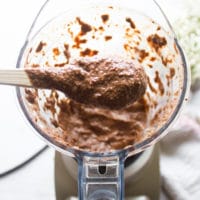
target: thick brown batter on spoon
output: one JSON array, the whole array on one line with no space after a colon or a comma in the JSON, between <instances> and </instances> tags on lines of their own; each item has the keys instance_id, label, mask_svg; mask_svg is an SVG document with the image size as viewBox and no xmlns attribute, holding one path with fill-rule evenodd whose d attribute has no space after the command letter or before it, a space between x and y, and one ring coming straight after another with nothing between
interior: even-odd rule
<instances>
[{"instance_id":1,"label":"thick brown batter on spoon","mask_svg":"<svg viewBox=\"0 0 200 200\"><path fill-rule=\"evenodd\" d=\"M118 58L102 58L95 57L86 59L75 60L73 64L67 65L61 68L38 68L26 69L26 70L34 87L44 88L57 89L63 92L70 98L80 103L91 105L98 107L102 107L112 109L119 109L128 105L138 100L142 97L145 92L147 84L146 75L143 68L131 60L125 60Z\"/></svg>"}]
</instances>

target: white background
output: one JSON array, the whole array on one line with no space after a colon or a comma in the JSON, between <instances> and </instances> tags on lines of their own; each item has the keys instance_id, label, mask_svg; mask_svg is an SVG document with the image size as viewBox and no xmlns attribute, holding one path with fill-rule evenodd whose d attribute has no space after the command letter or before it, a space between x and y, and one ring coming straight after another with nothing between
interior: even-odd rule
<instances>
[{"instance_id":1,"label":"white background","mask_svg":"<svg viewBox=\"0 0 200 200\"><path fill-rule=\"evenodd\" d=\"M26 121L19 107L16 99L15 88L10 86L4 86L0 85L0 173L8 169L25 160L36 151L45 145L33 132L29 125ZM15 68L17 59L20 49L22 46L31 24L44 0L5 0L7 1L0 0L0 68ZM54 161L53 163L54 154L53 150L49 149L30 164L21 170L7 177L0 179L0 200L33 200L46 199L51 200L55 199L54 194L53 169Z\"/></svg>"}]
</instances>

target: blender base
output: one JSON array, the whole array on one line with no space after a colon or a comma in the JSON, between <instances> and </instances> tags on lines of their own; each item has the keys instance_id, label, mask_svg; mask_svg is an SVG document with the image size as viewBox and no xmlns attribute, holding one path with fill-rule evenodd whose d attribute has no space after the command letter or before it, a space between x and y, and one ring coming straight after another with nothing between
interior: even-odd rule
<instances>
[{"instance_id":1,"label":"blender base","mask_svg":"<svg viewBox=\"0 0 200 200\"><path fill-rule=\"evenodd\" d=\"M125 198L139 196L146 196L150 199L155 200L159 200L160 188L160 181L159 158L159 144L156 144L153 148L145 165L141 167L142 168L136 172L138 173L129 176L128 178L125 178ZM64 200L70 197L77 197L77 182L76 180L77 168L73 166L77 163L71 158L67 158L68 163L71 168L66 169L66 163L64 163L63 157L64 156L57 152L55 154L55 169L54 173L55 177L55 186L56 200ZM134 163L128 166L129 170L131 169L131 165L134 165ZM140 158L136 161L138 162Z\"/></svg>"}]
</instances>

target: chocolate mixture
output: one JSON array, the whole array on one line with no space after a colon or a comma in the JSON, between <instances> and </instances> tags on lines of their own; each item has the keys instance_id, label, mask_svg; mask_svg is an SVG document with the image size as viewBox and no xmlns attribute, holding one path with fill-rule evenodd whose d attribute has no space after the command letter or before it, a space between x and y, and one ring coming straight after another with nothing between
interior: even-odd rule
<instances>
[{"instance_id":1,"label":"chocolate mixture","mask_svg":"<svg viewBox=\"0 0 200 200\"><path fill-rule=\"evenodd\" d=\"M112 109L119 109L128 105L141 98L144 94L147 86L146 75L143 68L133 63L133 61L124 60L119 58L104 58L92 57L94 58L82 59L74 62L73 65L67 65L61 68L46 68L26 69L27 74L28 74L33 85L38 88L44 88L57 89L64 92L68 97L80 103L91 105L98 107L102 107Z\"/></svg>"},{"instance_id":2,"label":"chocolate mixture","mask_svg":"<svg viewBox=\"0 0 200 200\"><path fill-rule=\"evenodd\" d=\"M131 10L123 10L110 6L102 9L94 8L76 14L69 20L68 13L48 24L31 42L26 54L23 65L33 67L28 73L34 85L38 87L43 86L60 90L68 95L64 95L56 90L49 90L25 89L25 106L32 121L39 130L54 143L68 147L97 152L105 152L124 148L142 141L156 133L166 122L172 114L177 104L181 91L182 81L181 76L182 72L182 64L177 46L173 38L168 37L168 33L153 20Z\"/></svg>"},{"instance_id":3,"label":"chocolate mixture","mask_svg":"<svg viewBox=\"0 0 200 200\"><path fill-rule=\"evenodd\" d=\"M47 125L43 131L47 133L54 141L59 143L65 146L75 148L79 148L84 150L100 152L109 151L115 149L121 149L136 142L140 139L144 129L146 127L147 115L145 104L143 100L138 101L134 103L127 107L120 110L111 110L92 107L81 104L67 98L59 99L58 91L52 91L49 97L47 97L44 106L44 110L48 110L52 113L51 122L51 126ZM33 105L37 105L37 92L30 89L26 89L26 99ZM57 108L60 112L55 112ZM38 112L38 117L40 112L37 110L35 111Z\"/></svg>"}]
</instances>

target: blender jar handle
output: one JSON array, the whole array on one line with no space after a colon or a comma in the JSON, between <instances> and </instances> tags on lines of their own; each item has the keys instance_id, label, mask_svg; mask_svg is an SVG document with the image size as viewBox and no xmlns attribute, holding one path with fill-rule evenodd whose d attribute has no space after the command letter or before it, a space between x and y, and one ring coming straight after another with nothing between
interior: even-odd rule
<instances>
[{"instance_id":1,"label":"blender jar handle","mask_svg":"<svg viewBox=\"0 0 200 200\"><path fill-rule=\"evenodd\" d=\"M124 164L125 156L121 155L117 155L113 156L101 156L97 157L85 156L80 156L78 159L79 173L78 178L79 178L78 182L79 198L81 200L98 200L102 199L107 200L122 200L124 196Z\"/></svg>"}]
</instances>

